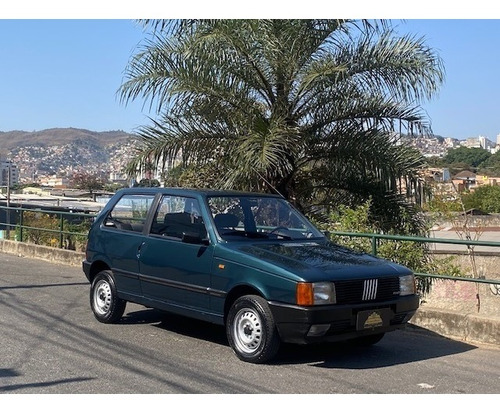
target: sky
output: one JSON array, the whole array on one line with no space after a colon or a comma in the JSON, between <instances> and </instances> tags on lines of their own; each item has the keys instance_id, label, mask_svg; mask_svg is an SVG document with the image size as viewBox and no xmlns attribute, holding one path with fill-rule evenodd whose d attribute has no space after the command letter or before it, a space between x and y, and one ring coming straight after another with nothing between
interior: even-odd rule
<instances>
[{"instance_id":1,"label":"sky","mask_svg":"<svg viewBox=\"0 0 500 413\"><path fill-rule=\"evenodd\" d=\"M146 34L133 19L148 17L176 18L197 17L255 17L246 9L235 15L227 15L216 8L207 8L192 2L182 9L149 8L151 0L141 0L141 8L127 7L124 1L120 9L112 8L104 12L97 6L107 1L61 2L56 12L48 6L58 2L33 2L30 7L26 7L26 1L8 11L0 10L0 131L22 130L32 131L58 127L73 127L96 131L121 130L132 132L142 125L149 124L148 116L154 116L142 108L142 101L130 102L126 105L119 101L117 91L123 80L123 73L130 58ZM434 14L413 16L395 9L379 16L378 8L363 9L366 14L359 17L390 18L397 24L399 33L409 33L424 37L428 46L436 50L443 60L446 72L445 82L436 98L421 105L430 118L433 132L438 135L463 139L470 137L484 136L495 142L500 131L500 55L498 48L500 41L500 19L486 20L484 14L494 17L494 12L482 9L482 14L471 13L464 9L451 13L450 9L436 10L434 6ZM337 17L327 9L324 16L308 16L306 12L293 11L287 14L261 15L256 17ZM357 17L357 12L350 10L340 10L340 17ZM71 10L64 9L69 2L75 7ZM474 3L481 6L482 0Z\"/></svg>"}]
</instances>

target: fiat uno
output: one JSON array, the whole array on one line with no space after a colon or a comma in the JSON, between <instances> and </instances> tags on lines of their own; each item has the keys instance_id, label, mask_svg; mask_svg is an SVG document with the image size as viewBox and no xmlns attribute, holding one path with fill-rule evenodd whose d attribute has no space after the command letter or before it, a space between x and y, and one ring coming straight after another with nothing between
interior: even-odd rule
<instances>
[{"instance_id":1,"label":"fiat uno","mask_svg":"<svg viewBox=\"0 0 500 413\"><path fill-rule=\"evenodd\" d=\"M228 341L236 356L246 362L263 363L275 357L281 342L305 344L318 342L349 341L364 345L375 344L389 331L404 327L418 308L419 303L413 272L400 265L342 247L331 242L285 199L274 195L238 192L158 188L131 188L117 192L97 217L89 233L83 270L90 283L90 306L96 319L104 323L116 323L123 317L127 301L225 326Z\"/></svg>"}]
</instances>

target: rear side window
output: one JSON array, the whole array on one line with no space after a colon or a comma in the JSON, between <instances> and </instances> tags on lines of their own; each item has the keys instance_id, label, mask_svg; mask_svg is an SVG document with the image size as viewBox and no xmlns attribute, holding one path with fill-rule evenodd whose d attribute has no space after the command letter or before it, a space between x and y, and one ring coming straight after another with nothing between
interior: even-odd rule
<instances>
[{"instance_id":1,"label":"rear side window","mask_svg":"<svg viewBox=\"0 0 500 413\"><path fill-rule=\"evenodd\" d=\"M105 227L112 227L127 231L142 232L146 221L149 210L154 200L154 195L124 195L116 204L110 212L105 222Z\"/></svg>"}]
</instances>

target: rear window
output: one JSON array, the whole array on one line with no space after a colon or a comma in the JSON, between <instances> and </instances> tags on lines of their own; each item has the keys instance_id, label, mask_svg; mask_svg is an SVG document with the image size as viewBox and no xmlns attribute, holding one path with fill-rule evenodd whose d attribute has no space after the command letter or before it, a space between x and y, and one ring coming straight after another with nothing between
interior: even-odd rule
<instances>
[{"instance_id":1,"label":"rear window","mask_svg":"<svg viewBox=\"0 0 500 413\"><path fill-rule=\"evenodd\" d=\"M142 232L146 221L149 210L154 200L154 195L124 195L115 205L109 213L104 226L110 227L114 227L121 230L138 232Z\"/></svg>"}]
</instances>

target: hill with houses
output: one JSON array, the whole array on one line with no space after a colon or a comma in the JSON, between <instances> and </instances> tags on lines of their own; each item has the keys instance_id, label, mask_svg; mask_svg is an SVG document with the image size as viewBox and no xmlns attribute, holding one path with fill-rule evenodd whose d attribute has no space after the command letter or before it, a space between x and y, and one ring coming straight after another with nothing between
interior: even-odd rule
<instances>
[{"instance_id":1,"label":"hill with houses","mask_svg":"<svg viewBox=\"0 0 500 413\"><path fill-rule=\"evenodd\" d=\"M19 171L21 180L31 181L35 176L50 175L69 176L75 172L103 173L104 174L112 172L119 173L123 168L130 157L137 140L137 136L121 131L114 131L98 132L73 128L55 128L32 132L20 131L0 132L0 154L9 159L16 165Z\"/></svg>"}]
</instances>

